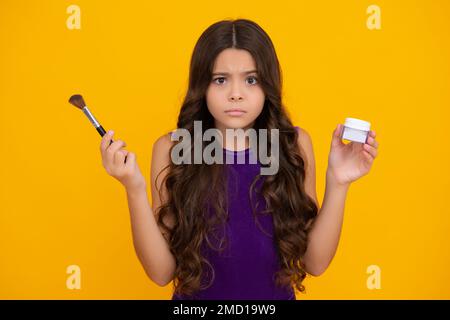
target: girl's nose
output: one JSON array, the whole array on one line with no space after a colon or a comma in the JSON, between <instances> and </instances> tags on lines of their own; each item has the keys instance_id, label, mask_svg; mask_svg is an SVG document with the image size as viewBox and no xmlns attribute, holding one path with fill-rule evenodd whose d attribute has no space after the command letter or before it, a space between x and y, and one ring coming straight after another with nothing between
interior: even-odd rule
<instances>
[{"instance_id":1,"label":"girl's nose","mask_svg":"<svg viewBox=\"0 0 450 320\"><path fill-rule=\"evenodd\" d=\"M233 101L241 101L243 99L241 95L237 94L233 94L230 96L230 100Z\"/></svg>"},{"instance_id":2,"label":"girl's nose","mask_svg":"<svg viewBox=\"0 0 450 320\"><path fill-rule=\"evenodd\" d=\"M229 95L230 93L230 98L229 96L230 101L234 102L243 100L242 93L242 91L243 89L238 81L232 81L231 83L230 90Z\"/></svg>"}]
</instances>

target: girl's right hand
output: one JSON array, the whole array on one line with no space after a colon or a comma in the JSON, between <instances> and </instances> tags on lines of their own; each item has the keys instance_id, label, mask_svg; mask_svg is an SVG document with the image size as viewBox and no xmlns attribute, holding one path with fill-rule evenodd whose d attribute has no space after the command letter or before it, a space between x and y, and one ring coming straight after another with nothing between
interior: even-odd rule
<instances>
[{"instance_id":1,"label":"girl's right hand","mask_svg":"<svg viewBox=\"0 0 450 320\"><path fill-rule=\"evenodd\" d=\"M102 138L100 148L102 159L102 163L108 174L117 179L128 191L146 188L145 178L143 176L137 164L135 153L120 148L127 146L125 142L121 140L117 140L110 144L110 142L113 136L113 132L110 129Z\"/></svg>"}]
</instances>

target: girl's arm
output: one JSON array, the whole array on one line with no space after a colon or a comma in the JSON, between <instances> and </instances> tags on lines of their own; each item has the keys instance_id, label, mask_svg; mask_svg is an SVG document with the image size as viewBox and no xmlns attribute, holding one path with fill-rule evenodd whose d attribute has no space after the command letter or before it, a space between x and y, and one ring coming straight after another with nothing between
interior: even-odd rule
<instances>
[{"instance_id":1,"label":"girl's arm","mask_svg":"<svg viewBox=\"0 0 450 320\"><path fill-rule=\"evenodd\" d=\"M303 257L303 263L305 271L314 276L318 276L324 272L331 262L336 252L339 241L343 220L345 202L349 185L341 185L335 182L331 175L327 174L326 187L321 209L319 206L316 193L316 175L314 153L310 136L304 129L300 128L298 143L305 161L305 189L307 193L315 202L318 208L318 215L308 236L308 243L307 250Z\"/></svg>"},{"instance_id":2,"label":"girl's arm","mask_svg":"<svg viewBox=\"0 0 450 320\"><path fill-rule=\"evenodd\" d=\"M174 268L174 258L170 251L167 243L157 224L152 210L149 204L146 189L127 191L127 197L130 214L133 240L134 247L137 255L148 277L154 282L160 286L167 286L169 276L171 280L171 272Z\"/></svg>"},{"instance_id":3,"label":"girl's arm","mask_svg":"<svg viewBox=\"0 0 450 320\"><path fill-rule=\"evenodd\" d=\"M337 250L341 232L343 221L345 202L349 185L339 185L330 178L327 171L327 178L324 199L315 222L308 236L308 245L307 250L303 258L303 262L307 272L315 276L321 275L327 268L331 262Z\"/></svg>"},{"instance_id":4,"label":"girl's arm","mask_svg":"<svg viewBox=\"0 0 450 320\"><path fill-rule=\"evenodd\" d=\"M155 182L156 176L163 167L167 164L170 139L160 138L155 143L153 147L152 156L151 180L152 184L151 188L153 197L153 210L149 204L146 187L136 190L127 190L127 195L130 212L134 246L137 255L148 277L160 286L165 286L172 281L176 264L174 256L170 251L167 239L157 224L156 219L157 209L161 202L155 188ZM164 221L170 226L174 225L172 220ZM161 174L157 181L165 177Z\"/></svg>"},{"instance_id":5,"label":"girl's arm","mask_svg":"<svg viewBox=\"0 0 450 320\"><path fill-rule=\"evenodd\" d=\"M323 202L315 222L308 236L308 246L303 258L304 269L312 275L321 275L329 265L336 252L340 236L343 220L345 201L350 184L363 176L368 174L378 153L379 142L375 139L376 133L371 129L364 144L351 142L345 145L341 140L343 127L339 123L333 132L326 176L326 188ZM315 172L314 155L310 136L305 131L301 129L298 142L306 160L305 187L307 193L317 202L315 187Z\"/></svg>"},{"instance_id":6,"label":"girl's arm","mask_svg":"<svg viewBox=\"0 0 450 320\"><path fill-rule=\"evenodd\" d=\"M165 238L156 221L154 214L157 210L151 208L148 201L147 190L147 185L138 165L135 154L122 148L127 144L122 140L117 140L111 143L113 135L112 129L108 133L103 136L100 146L103 165L108 174L120 181L125 188L126 192L131 219L132 234L135 251L147 275L156 283L162 286L167 284L172 278L175 262ZM168 150L162 150L164 146L157 142L154 147L153 151L152 172L152 181L154 178L153 170L162 165L161 161L164 160L159 155L163 152L168 153ZM154 205L159 202L154 201ZM152 191L154 183L152 182Z\"/></svg>"}]
</instances>

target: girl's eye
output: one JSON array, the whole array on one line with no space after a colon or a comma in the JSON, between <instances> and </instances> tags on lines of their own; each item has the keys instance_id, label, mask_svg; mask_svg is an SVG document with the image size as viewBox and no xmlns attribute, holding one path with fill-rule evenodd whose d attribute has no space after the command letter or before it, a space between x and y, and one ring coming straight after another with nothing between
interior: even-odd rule
<instances>
[{"instance_id":1,"label":"girl's eye","mask_svg":"<svg viewBox=\"0 0 450 320\"><path fill-rule=\"evenodd\" d=\"M253 79L254 81L255 82L249 84L256 84L257 82L257 78L253 76L251 77L246 78L249 79Z\"/></svg>"},{"instance_id":2,"label":"girl's eye","mask_svg":"<svg viewBox=\"0 0 450 320\"><path fill-rule=\"evenodd\" d=\"M223 84L223 82L218 83L217 80L223 80L226 78L222 77L219 77L213 80L213 81L218 84Z\"/></svg>"},{"instance_id":3,"label":"girl's eye","mask_svg":"<svg viewBox=\"0 0 450 320\"><path fill-rule=\"evenodd\" d=\"M215 82L217 84L223 84L225 80L225 77L220 77L216 78L212 81ZM248 77L247 80L253 80L249 83L252 85L254 85L259 82L257 82L257 77L251 76L252 77Z\"/></svg>"}]
</instances>

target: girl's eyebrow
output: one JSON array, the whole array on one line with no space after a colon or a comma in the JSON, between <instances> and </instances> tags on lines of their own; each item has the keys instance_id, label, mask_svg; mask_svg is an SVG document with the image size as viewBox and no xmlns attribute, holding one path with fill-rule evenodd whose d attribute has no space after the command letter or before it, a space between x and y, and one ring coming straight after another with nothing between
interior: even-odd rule
<instances>
[{"instance_id":1,"label":"girl's eyebrow","mask_svg":"<svg viewBox=\"0 0 450 320\"><path fill-rule=\"evenodd\" d=\"M214 76L215 75L228 75L231 73L223 72L216 72L211 74ZM257 70L251 70L242 72L240 73L243 74L257 73Z\"/></svg>"}]
</instances>

